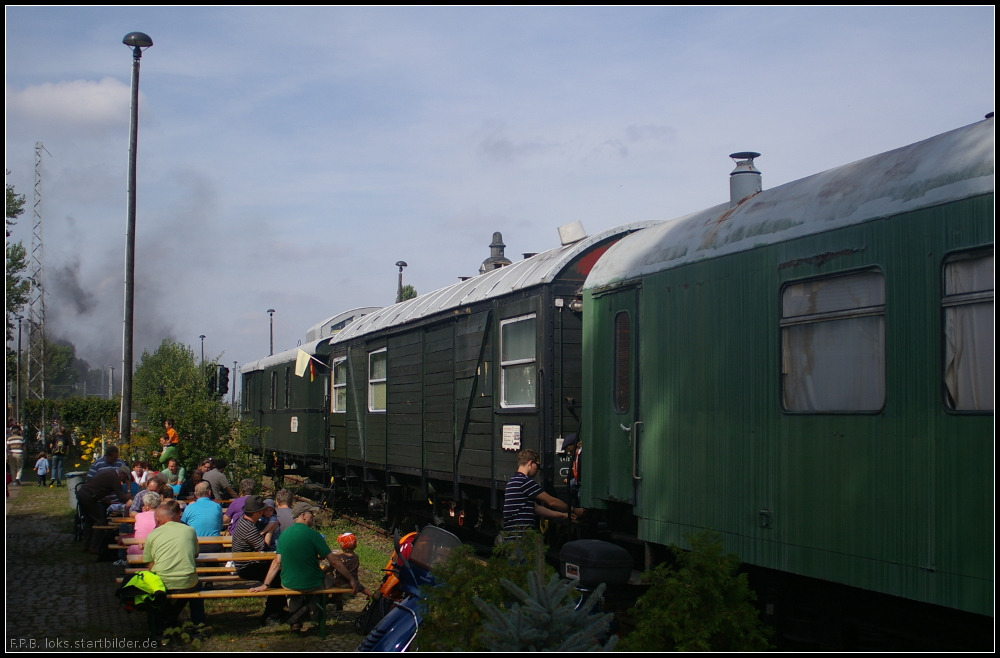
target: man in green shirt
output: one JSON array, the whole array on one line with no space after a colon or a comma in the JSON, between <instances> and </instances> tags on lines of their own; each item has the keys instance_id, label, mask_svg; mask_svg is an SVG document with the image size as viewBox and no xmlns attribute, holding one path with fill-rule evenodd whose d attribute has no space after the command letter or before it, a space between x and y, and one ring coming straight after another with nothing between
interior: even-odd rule
<instances>
[{"instance_id":1,"label":"man in green shirt","mask_svg":"<svg viewBox=\"0 0 1000 658\"><path fill-rule=\"evenodd\" d=\"M351 584L353 594L362 591L366 596L371 594L346 567L337 554L333 553L322 536L313 528L315 507L303 502L294 504L292 512L295 522L292 526L282 531L277 548L277 557L273 560L262 585L249 589L253 592L265 591L280 573L282 587L305 592L332 586L335 577L321 569L318 562L324 558L333 569ZM292 632L299 632L308 614L308 595L288 596L289 622Z\"/></svg>"},{"instance_id":2,"label":"man in green shirt","mask_svg":"<svg viewBox=\"0 0 1000 658\"><path fill-rule=\"evenodd\" d=\"M199 551L198 538L194 529L180 522L181 515L178 503L171 500L163 503L155 511L156 528L146 536L142 559L148 563L148 569L161 578L168 593L193 592L201 589L196 570L196 557ZM166 627L176 626L178 618L188 600L182 599L170 603L165 617L158 615L154 618L154 625L157 636L161 635ZM205 622L204 603L199 599L191 599L191 621L196 624Z\"/></svg>"}]
</instances>

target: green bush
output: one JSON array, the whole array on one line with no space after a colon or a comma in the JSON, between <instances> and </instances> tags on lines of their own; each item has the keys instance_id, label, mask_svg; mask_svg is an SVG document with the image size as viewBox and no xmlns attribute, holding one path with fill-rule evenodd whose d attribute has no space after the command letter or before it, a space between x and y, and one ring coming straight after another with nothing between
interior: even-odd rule
<instances>
[{"instance_id":1,"label":"green bush","mask_svg":"<svg viewBox=\"0 0 1000 658\"><path fill-rule=\"evenodd\" d=\"M464 545L453 551L446 562L435 566L434 577L439 586L423 588L427 610L421 625L418 641L421 651L486 650L479 637L485 616L474 602L475 598L506 610L515 599L502 583L506 579L521 588L528 587L528 573L537 567L542 545L538 533L529 532L518 541L505 543L495 548L491 557L485 562L475 557L472 547ZM556 573L551 567L544 565L546 576Z\"/></svg>"},{"instance_id":2,"label":"green bush","mask_svg":"<svg viewBox=\"0 0 1000 658\"><path fill-rule=\"evenodd\" d=\"M612 636L603 646L600 641L607 636L613 614L591 613L602 597L606 585L601 584L581 606L570 594L575 594L573 583L553 574L547 586L539 573L534 571L528 575L529 591L525 591L506 579L502 581L505 588L519 599L521 603L514 603L505 611L494 605L488 605L478 598L474 599L477 608L487 617L479 641L493 652L526 651L582 651L609 650L615 646L618 637Z\"/></svg>"},{"instance_id":3,"label":"green bush","mask_svg":"<svg viewBox=\"0 0 1000 658\"><path fill-rule=\"evenodd\" d=\"M672 566L661 565L643 574L643 579L652 586L638 601L630 613L636 624L635 628L619 645L619 649L635 651L754 651L770 649L769 638L773 630L762 623L753 604L757 597L749 586L746 574L736 574L741 561L735 553L723 554L721 539L717 533L707 531L694 535L685 535L693 550L685 551L675 545L670 547L676 561Z\"/></svg>"}]
</instances>

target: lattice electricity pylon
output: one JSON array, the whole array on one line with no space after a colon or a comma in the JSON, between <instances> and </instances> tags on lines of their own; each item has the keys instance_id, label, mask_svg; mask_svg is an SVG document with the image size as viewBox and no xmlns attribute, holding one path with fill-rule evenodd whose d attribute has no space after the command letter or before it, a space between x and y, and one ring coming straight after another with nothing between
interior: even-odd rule
<instances>
[{"instance_id":1,"label":"lattice electricity pylon","mask_svg":"<svg viewBox=\"0 0 1000 658\"><path fill-rule=\"evenodd\" d=\"M43 247L42 200L42 150L47 151L41 142L35 142L35 169L32 237L31 246L29 302L28 315L27 392L28 399L45 400L45 293L43 279ZM44 405L41 416L36 426L37 438L44 446L46 421Z\"/></svg>"}]
</instances>

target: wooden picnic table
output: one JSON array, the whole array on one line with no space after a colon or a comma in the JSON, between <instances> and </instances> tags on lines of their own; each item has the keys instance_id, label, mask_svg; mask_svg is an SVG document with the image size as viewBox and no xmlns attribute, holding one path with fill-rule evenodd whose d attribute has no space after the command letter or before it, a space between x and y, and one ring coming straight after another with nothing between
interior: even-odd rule
<instances>
[{"instance_id":1,"label":"wooden picnic table","mask_svg":"<svg viewBox=\"0 0 1000 658\"><path fill-rule=\"evenodd\" d=\"M232 536L211 536L209 537L198 537L198 543L202 546L219 546L224 547L231 546ZM138 539L131 537L121 537L122 545L114 544L109 544L108 548L113 549L132 546L144 546L145 539Z\"/></svg>"},{"instance_id":2,"label":"wooden picnic table","mask_svg":"<svg viewBox=\"0 0 1000 658\"><path fill-rule=\"evenodd\" d=\"M237 552L219 553L214 552L210 553L202 553L196 556L196 563L229 562L271 561L278 555L273 552ZM145 564L146 562L142 559L143 555L127 555L128 564Z\"/></svg>"},{"instance_id":3,"label":"wooden picnic table","mask_svg":"<svg viewBox=\"0 0 1000 658\"><path fill-rule=\"evenodd\" d=\"M198 536L198 544L216 545L214 544L231 544L232 540L231 536L218 536ZM144 545L146 539L138 539L130 537L121 538L124 546Z\"/></svg>"},{"instance_id":4,"label":"wooden picnic table","mask_svg":"<svg viewBox=\"0 0 1000 658\"><path fill-rule=\"evenodd\" d=\"M196 569L196 573L200 575L219 574L232 574L235 568L222 566L198 566ZM135 567L133 568L126 568L124 571L125 574L130 575L143 571L147 571L147 569L140 567Z\"/></svg>"}]
</instances>

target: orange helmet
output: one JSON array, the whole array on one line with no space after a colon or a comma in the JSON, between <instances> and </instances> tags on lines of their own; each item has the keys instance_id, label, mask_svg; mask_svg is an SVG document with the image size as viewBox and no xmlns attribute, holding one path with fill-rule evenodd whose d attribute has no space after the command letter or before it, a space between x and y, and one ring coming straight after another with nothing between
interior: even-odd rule
<instances>
[{"instance_id":1,"label":"orange helmet","mask_svg":"<svg viewBox=\"0 0 1000 658\"><path fill-rule=\"evenodd\" d=\"M354 534L350 532L346 532L339 535L337 539L338 543L343 550L352 550L356 548L357 542Z\"/></svg>"}]
</instances>

